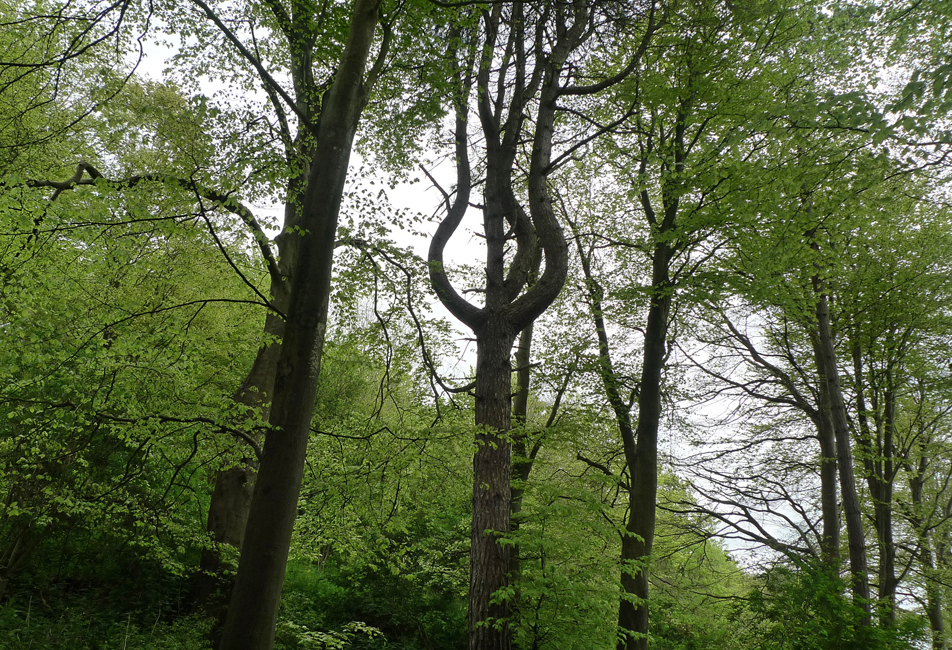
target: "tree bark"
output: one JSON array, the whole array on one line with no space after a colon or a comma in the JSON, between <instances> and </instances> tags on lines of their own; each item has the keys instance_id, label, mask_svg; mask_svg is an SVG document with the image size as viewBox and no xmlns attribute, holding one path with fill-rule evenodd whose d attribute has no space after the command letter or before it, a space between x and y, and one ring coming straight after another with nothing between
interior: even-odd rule
<instances>
[{"instance_id":1,"label":"tree bark","mask_svg":"<svg viewBox=\"0 0 952 650\"><path fill-rule=\"evenodd\" d=\"M625 453L629 468L631 483L629 493L629 514L621 549L622 572L621 581L624 592L620 602L618 618L619 633L618 650L643 650L647 649L649 580L647 564L652 552L655 528L658 475L658 435L662 410L661 397L661 381L666 355L666 342L672 295L672 288L669 276L669 266L673 250L667 241L656 241L653 248L651 296L645 332L642 372L638 400L638 422L635 431L635 447L625 444ZM672 228L677 209L675 205L670 215Z\"/></svg>"},{"instance_id":2,"label":"tree bark","mask_svg":"<svg viewBox=\"0 0 952 650\"><path fill-rule=\"evenodd\" d=\"M234 396L235 402L257 410L262 423L269 420L281 343L290 302L291 282L302 238L293 233L301 224L302 208L310 174L311 162L316 157L315 138L308 121L319 122L322 95L314 80L311 65L312 52L308 34L313 16L295 14L289 17L293 24L288 30L290 68L298 114L302 119L298 133L293 136L285 119L279 120L288 168L295 171L288 181L284 201L284 219L282 231L275 239L276 257L267 249L265 256L269 261L271 303L277 311L267 313L263 330L264 340L247 375ZM215 543L241 548L243 542L259 460L248 452L237 464L216 473L215 487L209 504L208 531ZM223 623L228 597L234 582L224 574L219 550L213 547L203 550L193 593L196 605ZM271 96L278 114L283 116L277 97ZM266 243L259 241L259 246L269 249ZM262 82L268 89L268 81L262 78ZM255 232L256 237L264 237L263 233ZM285 16L276 16L279 22ZM254 435L261 442L259 433Z\"/></svg>"},{"instance_id":3,"label":"tree bark","mask_svg":"<svg viewBox=\"0 0 952 650\"><path fill-rule=\"evenodd\" d=\"M214 489L209 504L207 529L216 545L227 545L239 550L242 546L258 467L258 458L249 453L233 466L217 472ZM259 416L264 422L269 418L274 379L284 328L284 320L276 314L270 313L266 316L265 335L276 339L259 348L251 370L234 396L238 403L258 410ZM203 548L192 594L195 605L214 617L223 625L226 612L226 599L233 585L226 573L219 547ZM276 305L286 314L288 299L286 281L283 287L273 282L271 294Z\"/></svg>"},{"instance_id":4,"label":"tree bark","mask_svg":"<svg viewBox=\"0 0 952 650\"><path fill-rule=\"evenodd\" d=\"M526 483L530 476L534 461L540 449L538 442L529 449L528 442L529 438L527 429L531 374L531 353L534 327L531 323L520 332L515 354L516 386L513 396L511 419L517 429L511 436L514 456L512 464L513 484L511 492L510 525L512 534L517 533L520 525L519 516L521 514ZM521 574L521 554L518 541L511 546L510 573L512 580L517 582ZM532 260L532 266L527 284L531 287L536 280L541 263L541 249L537 245ZM515 599L518 605L519 597L517 592Z\"/></svg>"},{"instance_id":5,"label":"tree bark","mask_svg":"<svg viewBox=\"0 0 952 650\"><path fill-rule=\"evenodd\" d=\"M294 268L289 308L277 369L270 420L251 506L241 557L221 642L220 650L271 650L276 621L301 484L326 327L334 246L339 210L353 141L360 115L367 99L364 74L378 20L380 0L356 0L348 38L335 79L329 91L316 136L315 150L320 153L312 161L301 217L302 235L300 252Z\"/></svg>"},{"instance_id":6,"label":"tree bark","mask_svg":"<svg viewBox=\"0 0 952 650\"><path fill-rule=\"evenodd\" d=\"M817 390L818 400L818 408L813 419L820 447L820 478L822 522L821 561L836 574L840 572L840 525L837 482L836 443L831 416L831 407L828 381L825 373L823 359L818 336L811 336L815 361L818 373Z\"/></svg>"},{"instance_id":7,"label":"tree bark","mask_svg":"<svg viewBox=\"0 0 952 650\"><path fill-rule=\"evenodd\" d=\"M509 597L493 599L494 594L508 586L510 547L499 542L510 533L510 488L511 446L507 433L510 428L511 398L511 381L510 352L515 335L505 317L490 318L477 334L477 362L475 420L478 427L474 459L473 516L471 534L470 613L480 613L470 619L470 647L485 650L510 648L508 629L510 606Z\"/></svg>"},{"instance_id":8,"label":"tree bark","mask_svg":"<svg viewBox=\"0 0 952 650\"><path fill-rule=\"evenodd\" d=\"M917 556L921 571L926 580L926 600L925 607L930 626L933 650L944 650L947 646L943 610L942 590L934 555L931 530L921 516L923 509L922 493L925 481L924 477L928 467L929 462L924 453L920 457L917 468L907 461L906 468L910 475L909 482L913 513L909 520L918 535L918 544L919 548Z\"/></svg>"},{"instance_id":9,"label":"tree bark","mask_svg":"<svg viewBox=\"0 0 952 650\"><path fill-rule=\"evenodd\" d=\"M879 619L881 627L890 627L896 623L896 590L898 586L895 570L896 546L893 537L893 485L895 478L894 438L895 424L895 391L890 361L887 365L881 390L872 385L872 405L876 422L875 437L869 421L866 399L868 383L865 379L862 357L862 345L857 331L852 342L854 382L859 425L857 439L862 451L862 460L871 497L873 502L874 526L879 554L878 579Z\"/></svg>"},{"instance_id":10,"label":"tree bark","mask_svg":"<svg viewBox=\"0 0 952 650\"><path fill-rule=\"evenodd\" d=\"M830 399L830 417L834 432L837 451L837 461L849 552L852 591L854 604L862 610L861 625L871 627L870 595L864 530L861 509L854 476L849 425L846 414L845 402L840 385L838 368L831 327L827 295L824 284L818 276L814 276L813 282L816 299L816 314L820 355Z\"/></svg>"}]
</instances>

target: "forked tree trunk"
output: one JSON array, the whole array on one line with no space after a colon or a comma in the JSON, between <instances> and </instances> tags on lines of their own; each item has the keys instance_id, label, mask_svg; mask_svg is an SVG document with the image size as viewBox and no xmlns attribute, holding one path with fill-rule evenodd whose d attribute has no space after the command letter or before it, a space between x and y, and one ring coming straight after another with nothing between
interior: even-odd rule
<instances>
[{"instance_id":1,"label":"forked tree trunk","mask_svg":"<svg viewBox=\"0 0 952 650\"><path fill-rule=\"evenodd\" d=\"M512 343L516 335L530 325L557 297L567 274L567 246L548 193L547 180L552 164L551 153L558 101L562 95L591 95L619 82L634 68L634 62L619 74L593 85L562 87L563 74L571 77L579 62L565 63L598 28L595 13L602 5L584 0L573 0L559 5L516 2L487 4L481 9L479 31L460 27L451 37L447 59L453 64L457 180L456 197L445 195L447 214L434 235L429 252L430 282L445 307L475 333L477 339L476 424L479 428L475 461L469 625L470 650L507 650L512 644L507 622L509 608L508 577L510 554L498 538L509 531L511 453L509 438ZM485 303L482 307L469 303L454 289L444 269L443 250L468 208L472 184L467 126L471 89L476 85L476 108L486 160L482 210L487 249ZM526 182L528 211L519 201L513 186L518 157L531 139ZM544 270L536 283L527 289L537 245L542 251ZM476 35L461 58L460 46L463 34ZM507 247L515 248L507 258Z\"/></svg>"}]
</instances>

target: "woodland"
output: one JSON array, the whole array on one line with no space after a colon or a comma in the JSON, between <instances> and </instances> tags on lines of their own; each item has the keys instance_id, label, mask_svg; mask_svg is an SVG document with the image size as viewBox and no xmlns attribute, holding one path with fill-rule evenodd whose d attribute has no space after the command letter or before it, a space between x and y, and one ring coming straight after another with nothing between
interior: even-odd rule
<instances>
[{"instance_id":1,"label":"woodland","mask_svg":"<svg viewBox=\"0 0 952 650\"><path fill-rule=\"evenodd\" d=\"M0 648L292 650L898 649L952 647L952 159L952 2L936 0L0 0Z\"/></svg>"}]
</instances>

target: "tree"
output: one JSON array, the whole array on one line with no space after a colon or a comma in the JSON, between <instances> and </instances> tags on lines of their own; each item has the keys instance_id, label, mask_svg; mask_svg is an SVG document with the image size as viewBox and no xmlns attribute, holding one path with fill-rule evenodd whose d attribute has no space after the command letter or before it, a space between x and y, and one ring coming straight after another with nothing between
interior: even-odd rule
<instances>
[{"instance_id":1,"label":"tree","mask_svg":"<svg viewBox=\"0 0 952 650\"><path fill-rule=\"evenodd\" d=\"M371 51L380 7L380 0L358 0L354 7L348 39L313 138L316 157L311 160L298 227L304 229L299 256L294 262L289 305L275 378L274 396L269 423L274 429L265 441L235 585L221 642L221 648L270 648L273 644L277 611L300 490L327 321L333 254L340 204L354 135L377 70L372 70L370 78L365 78L365 66Z\"/></svg>"},{"instance_id":2,"label":"tree","mask_svg":"<svg viewBox=\"0 0 952 650\"><path fill-rule=\"evenodd\" d=\"M624 594L619 607L619 648L643 648L647 645L649 572L656 513L659 432L663 411L664 377L672 347L674 314L682 300L686 310L698 279L710 272L734 224L748 219L762 182L747 170L744 157L754 157L772 129L773 113L787 88L803 74L796 56L784 67L762 65L790 46L809 29L805 16L811 7L739 8L731 4L705 3L690 5L668 4L665 19L646 57L626 84L618 87L618 98L632 104L632 116L614 137L605 155L614 161L612 173L615 186L591 194L614 192L627 198L627 203L613 198L605 200L604 215L574 228L593 325L599 342L599 367L606 398L614 411L631 479L629 491L630 514L623 537L622 553ZM614 369L606 306L611 292L596 276L598 255L615 259L605 265L608 273L645 265L643 282L615 288L613 294L638 305L642 315L640 380L626 382ZM609 216L620 209L644 219L639 228L632 228L629 219L612 223ZM736 154L739 159L725 172L723 160ZM587 210L599 214L598 199ZM637 403L637 418L630 412Z\"/></svg>"},{"instance_id":3,"label":"tree","mask_svg":"<svg viewBox=\"0 0 952 650\"><path fill-rule=\"evenodd\" d=\"M199 485L203 467L221 455L223 437L248 435L227 421L234 416L224 396L251 348L249 333L238 313L254 299L214 247L201 213L189 213L192 197L143 182L139 193L157 199L160 210L127 200L106 183L74 193L57 190L54 202L15 180L6 185L0 220L4 243L0 263L4 282L0 300L0 334L4 342L4 388L0 395L4 418L0 445L4 458L0 585L25 568L42 542L62 544L61 556L68 558L78 550L70 540L98 540L103 548L131 547L141 562L155 561L171 573L184 574L188 549L200 541L191 525L191 494ZM236 244L225 248L240 262L243 254ZM214 295L198 277L215 284Z\"/></svg>"},{"instance_id":4,"label":"tree","mask_svg":"<svg viewBox=\"0 0 952 650\"><path fill-rule=\"evenodd\" d=\"M432 240L429 252L431 282L442 304L477 335L475 422L479 428L474 459L473 516L470 591L470 648L510 648L508 579L510 551L503 540L510 530L511 404L511 350L516 336L534 321L559 294L567 272L567 247L549 196L546 180L553 166L553 140L560 98L593 94L623 79L644 51L636 51L622 71L612 76L600 75L597 62L590 71L586 65L606 55L590 49L588 43L596 34L609 34L640 19L639 13L631 16L581 0L566 5L499 3L475 13L472 24L463 23L452 32L448 51L454 88L456 179L455 197L445 193L446 213ZM467 212L473 183L468 126L470 94L475 83L476 113L487 150L480 165L485 171L482 212L487 254L483 306L478 306L466 300L451 284L443 261L444 248ZM531 145L524 180L516 176L520 150L527 140ZM530 287L527 283L541 254L545 268ZM644 13L653 26L654 4ZM520 199L517 185L525 182L525 200ZM515 250L507 257L507 242L515 240Z\"/></svg>"}]
</instances>

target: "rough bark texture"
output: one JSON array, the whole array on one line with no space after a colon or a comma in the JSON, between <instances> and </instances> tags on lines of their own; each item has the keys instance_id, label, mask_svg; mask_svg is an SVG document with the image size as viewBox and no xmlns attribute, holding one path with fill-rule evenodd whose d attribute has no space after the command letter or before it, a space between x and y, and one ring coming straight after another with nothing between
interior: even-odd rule
<instances>
[{"instance_id":1,"label":"rough bark texture","mask_svg":"<svg viewBox=\"0 0 952 650\"><path fill-rule=\"evenodd\" d=\"M510 547L499 543L499 538L507 536L510 530L510 485L511 445L506 433L510 429L511 395L511 371L509 356L514 337L505 318L491 318L477 334L478 351L477 360L475 419L480 428L476 437L477 448L474 457L473 516L471 534L470 612L486 612L480 619L471 621L470 648L501 649L510 647L508 635L502 633L508 625L510 606L508 598L493 602L492 595L508 585Z\"/></svg>"},{"instance_id":2,"label":"rough bark texture","mask_svg":"<svg viewBox=\"0 0 952 650\"><path fill-rule=\"evenodd\" d=\"M333 255L339 209L354 135L366 98L364 73L377 23L380 0L356 0L348 39L316 133L316 150L321 153L312 162L300 222L306 233L294 268L290 302L275 382L270 421L272 429L266 438L252 502L241 557L221 643L221 650L269 650L273 646L275 625L301 483L325 332Z\"/></svg>"}]
</instances>

